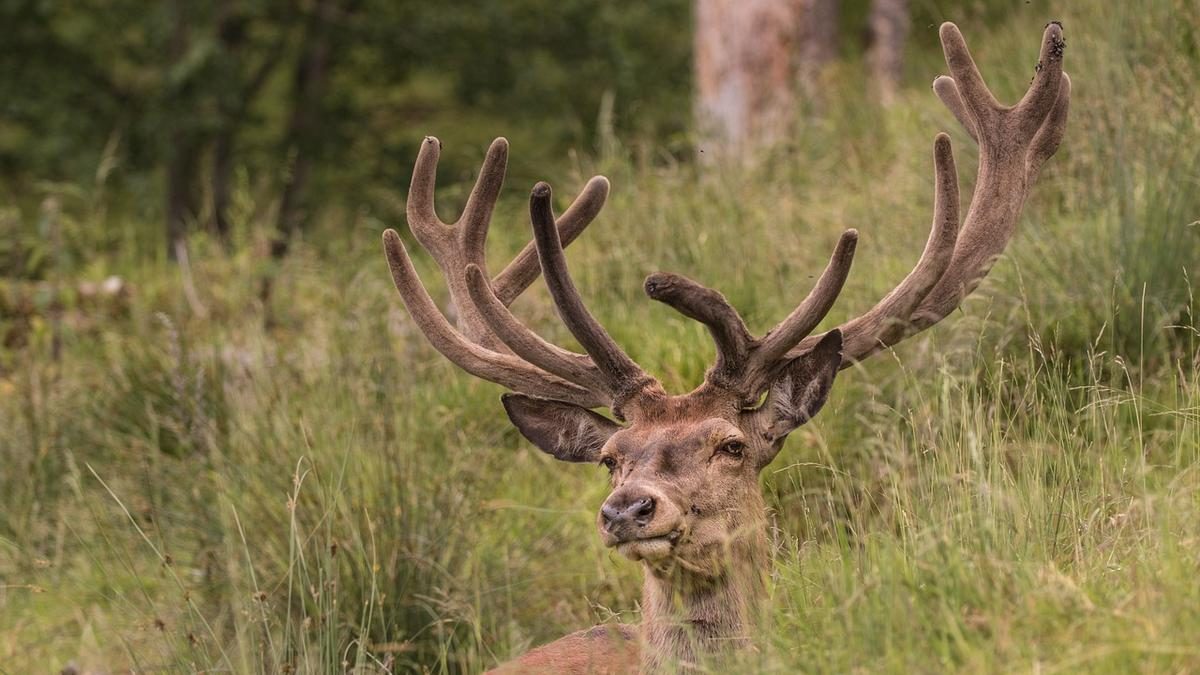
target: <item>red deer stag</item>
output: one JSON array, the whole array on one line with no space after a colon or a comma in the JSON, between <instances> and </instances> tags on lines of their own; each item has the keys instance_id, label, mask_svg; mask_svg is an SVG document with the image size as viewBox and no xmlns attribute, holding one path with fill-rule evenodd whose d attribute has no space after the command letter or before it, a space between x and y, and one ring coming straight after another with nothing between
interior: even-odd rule
<instances>
[{"instance_id":1,"label":"red deer stag","mask_svg":"<svg viewBox=\"0 0 1200 675\"><path fill-rule=\"evenodd\" d=\"M556 223L548 184L533 187L530 208L534 239L506 269L489 281L484 256L485 234L505 170L507 143L501 138L492 144L460 221L453 227L439 221L432 206L439 141L427 138L417 160L406 214L414 235L441 266L457 316L457 329L439 311L421 283L397 232L388 229L382 237L394 282L413 319L437 350L469 373L514 390L501 399L511 421L530 442L561 461L598 463L610 470L612 489L596 519L604 543L643 565L645 579L640 627L596 627L536 649L498 670L505 672L625 672L687 666L749 639L755 607L762 597L769 556L759 473L776 457L789 433L812 418L822 408L837 372L944 319L977 285L1007 245L1041 165L1057 150L1067 122L1070 82L1062 69L1063 31L1057 22L1046 27L1036 72L1027 93L1014 107L1000 105L986 86L955 24L945 23L939 33L950 74L936 79L932 88L979 144L978 180L961 229L957 176L948 135L938 134L933 147L935 186L932 229L923 253L909 275L869 311L823 334L810 335L835 301L847 277L858 236L852 229L843 234L815 287L790 315L760 338L752 335L736 310L717 292L682 276L657 272L644 281L647 295L706 325L716 345L716 359L699 388L685 395L671 395L619 347L586 308L568 272L563 249L595 216L607 195L608 181L597 176ZM538 276L538 265L563 321L587 353L581 355L548 343L517 320L507 307ZM615 421L590 410L608 406Z\"/></svg>"}]
</instances>

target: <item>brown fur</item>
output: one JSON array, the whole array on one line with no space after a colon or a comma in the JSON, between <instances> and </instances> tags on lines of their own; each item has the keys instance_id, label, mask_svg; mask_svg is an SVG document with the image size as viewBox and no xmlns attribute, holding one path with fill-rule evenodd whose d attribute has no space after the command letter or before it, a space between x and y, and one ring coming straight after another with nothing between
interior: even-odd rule
<instances>
[{"instance_id":1,"label":"brown fur","mask_svg":"<svg viewBox=\"0 0 1200 675\"><path fill-rule=\"evenodd\" d=\"M631 535L617 536L605 530L603 516L597 519L604 541L643 565L645 580L643 589L640 668L647 671L708 660L749 641L755 621L754 610L762 596L769 562L764 506L759 485L759 473L777 453L783 439L763 431L775 427L777 406L767 404L754 411L739 411L726 397L701 395L662 398L654 405L641 407L642 415L628 427L607 431L607 440L592 454L592 461L612 460L612 501L629 492L653 496L657 504L653 517ZM631 653L602 641L600 645L589 642L583 656L573 652L584 647L581 632L533 651L512 664L509 673L534 668L595 667L597 657ZM579 442L558 432L530 436L541 448L558 456L578 458ZM560 418L567 410L552 403L540 413L553 416L557 429L573 429L592 418L579 411L577 421ZM542 430L523 416L537 416L540 412L523 404L507 406L520 430ZM642 542L678 532L667 550L638 548ZM810 418L825 398L792 401ZM835 351L823 368L832 377L840 361ZM742 444L736 455L725 450L732 440ZM589 439L608 426L583 431Z\"/></svg>"},{"instance_id":2,"label":"brown fur","mask_svg":"<svg viewBox=\"0 0 1200 675\"><path fill-rule=\"evenodd\" d=\"M623 624L602 625L573 633L553 642L534 649L517 659L487 672L496 675L617 675L633 672L638 668L640 661L639 635L636 627Z\"/></svg>"}]
</instances>

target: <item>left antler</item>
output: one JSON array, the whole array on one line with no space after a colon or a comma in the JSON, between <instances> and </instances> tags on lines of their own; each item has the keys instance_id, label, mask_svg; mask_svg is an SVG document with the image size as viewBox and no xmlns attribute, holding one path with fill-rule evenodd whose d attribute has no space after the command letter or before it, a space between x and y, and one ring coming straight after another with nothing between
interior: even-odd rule
<instances>
[{"instance_id":1,"label":"left antler","mask_svg":"<svg viewBox=\"0 0 1200 675\"><path fill-rule=\"evenodd\" d=\"M901 285L867 313L841 326L846 342L844 366L861 360L943 320L980 284L1010 241L1022 209L1042 165L1056 151L1064 135L1069 110L1070 78L1061 68L1065 44L1061 23L1053 22L1045 27L1040 55L1032 83L1020 102L1010 107L998 103L983 80L956 25L945 22L939 30L945 56L952 77L942 76L934 81L934 90L979 144L979 165L975 189L961 231L957 231L958 194L949 139L942 133L936 141L937 185L934 229L919 263ZM802 353L816 344L819 335L802 340L794 353ZM944 198L947 203L944 209L939 204Z\"/></svg>"},{"instance_id":2,"label":"left antler","mask_svg":"<svg viewBox=\"0 0 1200 675\"><path fill-rule=\"evenodd\" d=\"M956 25L945 22L939 31L951 77L937 77L933 89L980 146L978 180L967 215L960 231L957 176L949 136L939 133L934 142L935 191L933 225L922 256L906 278L868 312L837 327L842 335L842 368L863 359L941 321L976 288L1010 240L1022 208L1043 163L1055 152L1065 133L1071 82L1062 69L1064 42L1060 23L1047 24L1034 79L1025 95L1016 106L1001 106L985 85ZM733 392L746 405L754 403L784 365L814 349L825 334L807 335L825 315L840 291L851 264L857 234L851 229L842 235L831 261L810 295L782 322L761 338L752 338L739 314L719 293L678 275L661 273L649 276L644 287L648 295L707 325L716 345L718 358L706 377L706 385Z\"/></svg>"}]
</instances>

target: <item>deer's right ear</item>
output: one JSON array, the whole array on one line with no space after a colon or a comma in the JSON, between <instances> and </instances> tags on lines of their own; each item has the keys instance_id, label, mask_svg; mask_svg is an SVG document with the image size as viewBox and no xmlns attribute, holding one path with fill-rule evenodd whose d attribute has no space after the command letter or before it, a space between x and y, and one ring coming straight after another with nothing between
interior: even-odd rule
<instances>
[{"instance_id":1,"label":"deer's right ear","mask_svg":"<svg viewBox=\"0 0 1200 675\"><path fill-rule=\"evenodd\" d=\"M598 462L602 447L613 434L622 428L619 424L583 407L564 402L509 393L502 396L502 402L509 418L523 436L543 451L562 461L575 462Z\"/></svg>"}]
</instances>

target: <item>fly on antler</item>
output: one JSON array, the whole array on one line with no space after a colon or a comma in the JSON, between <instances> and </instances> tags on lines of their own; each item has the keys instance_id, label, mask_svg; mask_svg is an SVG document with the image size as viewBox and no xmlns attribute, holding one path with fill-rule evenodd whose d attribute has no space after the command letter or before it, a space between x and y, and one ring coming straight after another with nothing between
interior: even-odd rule
<instances>
[{"instance_id":1,"label":"fly on antler","mask_svg":"<svg viewBox=\"0 0 1200 675\"><path fill-rule=\"evenodd\" d=\"M948 135L938 133L933 146L934 191L932 227L922 255L908 275L869 311L825 333L811 334L831 308L848 277L858 233L845 231L814 288L787 317L761 337L754 337L737 311L718 292L677 274L657 273L645 280L645 293L708 327L716 346L716 361L697 390L673 397L616 344L586 308L569 274L563 249L595 217L608 191L607 180L593 177L575 203L555 222L549 185L536 184L529 199L534 241L501 273L489 281L483 252L487 228L502 180L508 145L501 139L492 145L462 217L454 227L440 222L432 209L438 142L427 138L418 158L408 205L409 227L441 267L459 318L455 329L426 293L396 232L384 232L385 249L396 285L413 318L435 348L466 371L518 392L502 397L507 413L522 434L544 451L564 461L600 463L610 471L613 489L596 518L604 542L645 566L647 581L644 592L640 663L647 669L740 642L762 584L762 562L768 559L759 472L776 457L787 435L821 410L838 371L943 320L978 284L1007 245L1038 172L1064 138L1071 84L1061 67L1065 44L1059 23L1047 24L1033 81L1017 105L1001 106L987 88L956 26L947 22L939 32L950 75L935 79L933 89L979 145L979 168L974 193L960 228L957 174ZM596 666L636 663L637 643L626 630L581 632L529 654L514 666L521 671L618 672ZM587 353L582 355L548 343L514 317L507 307L538 275L538 264L564 323ZM590 410L607 406L621 424Z\"/></svg>"}]
</instances>

